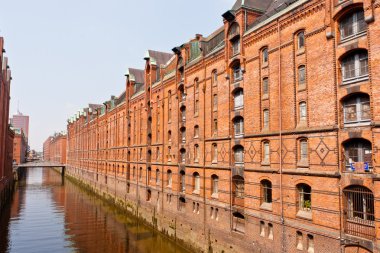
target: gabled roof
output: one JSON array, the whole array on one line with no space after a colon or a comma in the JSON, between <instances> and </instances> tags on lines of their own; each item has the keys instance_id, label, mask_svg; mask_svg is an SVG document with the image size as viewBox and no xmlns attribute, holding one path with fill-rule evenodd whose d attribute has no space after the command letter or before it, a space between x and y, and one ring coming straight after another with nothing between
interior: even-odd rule
<instances>
[{"instance_id":1,"label":"gabled roof","mask_svg":"<svg viewBox=\"0 0 380 253\"><path fill-rule=\"evenodd\" d=\"M163 64L165 64L172 58L173 54L169 53L161 52L152 50L148 50L144 58L145 59L149 59L151 62L151 64L157 65L159 66Z\"/></svg>"},{"instance_id":2,"label":"gabled roof","mask_svg":"<svg viewBox=\"0 0 380 253\"><path fill-rule=\"evenodd\" d=\"M144 70L136 69L132 68L128 68L126 75L129 76L130 80L135 81L135 83L145 84L144 83Z\"/></svg>"},{"instance_id":3,"label":"gabled roof","mask_svg":"<svg viewBox=\"0 0 380 253\"><path fill-rule=\"evenodd\" d=\"M265 12L270 5L274 2L276 2L276 0L237 0L231 9L235 11L242 7L246 7L247 8L256 10L261 12Z\"/></svg>"}]
</instances>

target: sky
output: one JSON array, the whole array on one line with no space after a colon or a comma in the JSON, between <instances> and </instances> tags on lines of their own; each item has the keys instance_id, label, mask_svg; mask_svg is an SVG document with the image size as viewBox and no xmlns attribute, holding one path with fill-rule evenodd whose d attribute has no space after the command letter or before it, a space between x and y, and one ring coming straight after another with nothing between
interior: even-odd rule
<instances>
[{"instance_id":1,"label":"sky","mask_svg":"<svg viewBox=\"0 0 380 253\"><path fill-rule=\"evenodd\" d=\"M232 7L236 0L167 0L163 1L151 0L140 1L130 0L0 0L0 36L4 37L6 53L8 57L13 79L11 85L11 115L16 113L18 108L24 114L30 116L29 144L32 150L42 151L42 145L48 136L66 129L67 119L89 103L101 103L109 99L111 95L120 95L125 88L125 71L128 67L144 69L144 54L149 49L170 52L173 47L181 45L198 34L208 35L223 25L221 15Z\"/></svg>"}]
</instances>

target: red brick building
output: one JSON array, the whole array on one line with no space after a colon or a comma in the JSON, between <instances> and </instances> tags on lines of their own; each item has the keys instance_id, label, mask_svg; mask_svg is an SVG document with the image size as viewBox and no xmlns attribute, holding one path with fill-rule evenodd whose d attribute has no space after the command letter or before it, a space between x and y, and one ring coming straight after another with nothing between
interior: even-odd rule
<instances>
[{"instance_id":1,"label":"red brick building","mask_svg":"<svg viewBox=\"0 0 380 253\"><path fill-rule=\"evenodd\" d=\"M66 152L67 140L67 135L64 133L57 133L53 135L55 136L51 136L47 138L43 145L43 155L44 161L49 161L64 164L66 164L66 160L67 156Z\"/></svg>"},{"instance_id":2,"label":"red brick building","mask_svg":"<svg viewBox=\"0 0 380 253\"><path fill-rule=\"evenodd\" d=\"M223 14L223 26L207 37L200 35L178 47L173 48L173 55L149 50L145 56L145 70L129 69L126 74L126 90L118 97L113 97L102 105L86 108L68 121L68 173L84 181L102 193L106 193L162 231L199 249L229 252L380 252L380 212L378 170L380 169L378 147L380 143L380 58L380 1L358 0L280 0L274 1L238 0L230 10Z\"/></svg>"},{"instance_id":3,"label":"red brick building","mask_svg":"<svg viewBox=\"0 0 380 253\"><path fill-rule=\"evenodd\" d=\"M8 122L9 122L9 110L10 94L11 72L8 65L8 59L5 57L4 40L1 36L0 39L0 64L1 68L0 81L0 210L4 202L9 198L11 190L13 183L13 171L12 167L13 151L13 142L14 134L12 130L10 130Z\"/></svg>"},{"instance_id":4,"label":"red brick building","mask_svg":"<svg viewBox=\"0 0 380 253\"><path fill-rule=\"evenodd\" d=\"M13 162L15 162L17 164L21 164L26 162L27 148L28 146L27 139L22 129L16 128L12 128L15 134L13 142Z\"/></svg>"}]
</instances>

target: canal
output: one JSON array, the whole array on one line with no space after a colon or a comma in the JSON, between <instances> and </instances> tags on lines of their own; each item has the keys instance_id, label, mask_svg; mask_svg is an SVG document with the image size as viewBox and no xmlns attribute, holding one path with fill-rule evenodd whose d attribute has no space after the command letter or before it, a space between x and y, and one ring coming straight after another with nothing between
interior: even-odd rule
<instances>
[{"instance_id":1,"label":"canal","mask_svg":"<svg viewBox=\"0 0 380 253\"><path fill-rule=\"evenodd\" d=\"M146 226L133 217L105 202L68 180L62 180L61 175L52 169L30 168L25 170L25 176L21 178L16 187L12 201L2 212L0 219L0 252L107 252L152 253L177 253L188 252L170 240Z\"/></svg>"}]
</instances>

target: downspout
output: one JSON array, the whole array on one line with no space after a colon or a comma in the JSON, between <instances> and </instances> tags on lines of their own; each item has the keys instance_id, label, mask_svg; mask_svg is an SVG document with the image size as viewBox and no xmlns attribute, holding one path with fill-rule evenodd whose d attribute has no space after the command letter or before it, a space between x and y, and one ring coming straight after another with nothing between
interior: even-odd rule
<instances>
[{"instance_id":1,"label":"downspout","mask_svg":"<svg viewBox=\"0 0 380 253\"><path fill-rule=\"evenodd\" d=\"M203 141L203 189L204 209L204 234L207 241L206 228L206 220L207 218L206 213L207 211L206 206L207 208L206 201L206 169L205 167L206 163L205 164L206 153L205 140L206 136L205 132L206 126L206 116L205 118L206 108L205 104L206 100L206 69L205 60L203 56L203 63L202 63L204 67L204 77L202 90L203 94Z\"/></svg>"},{"instance_id":2,"label":"downspout","mask_svg":"<svg viewBox=\"0 0 380 253\"><path fill-rule=\"evenodd\" d=\"M285 226L284 217L283 192L283 187L282 160L282 127L282 112L281 103L282 99L281 94L281 34L279 19L277 19L278 44L278 59L279 63L278 68L278 100L279 122L279 131L280 147L279 151L280 157L279 156L280 176L280 194L281 216L281 224L282 232L281 236L282 236L281 244L282 252L285 252L285 247L284 243L285 237L285 229L284 224Z\"/></svg>"}]
</instances>

